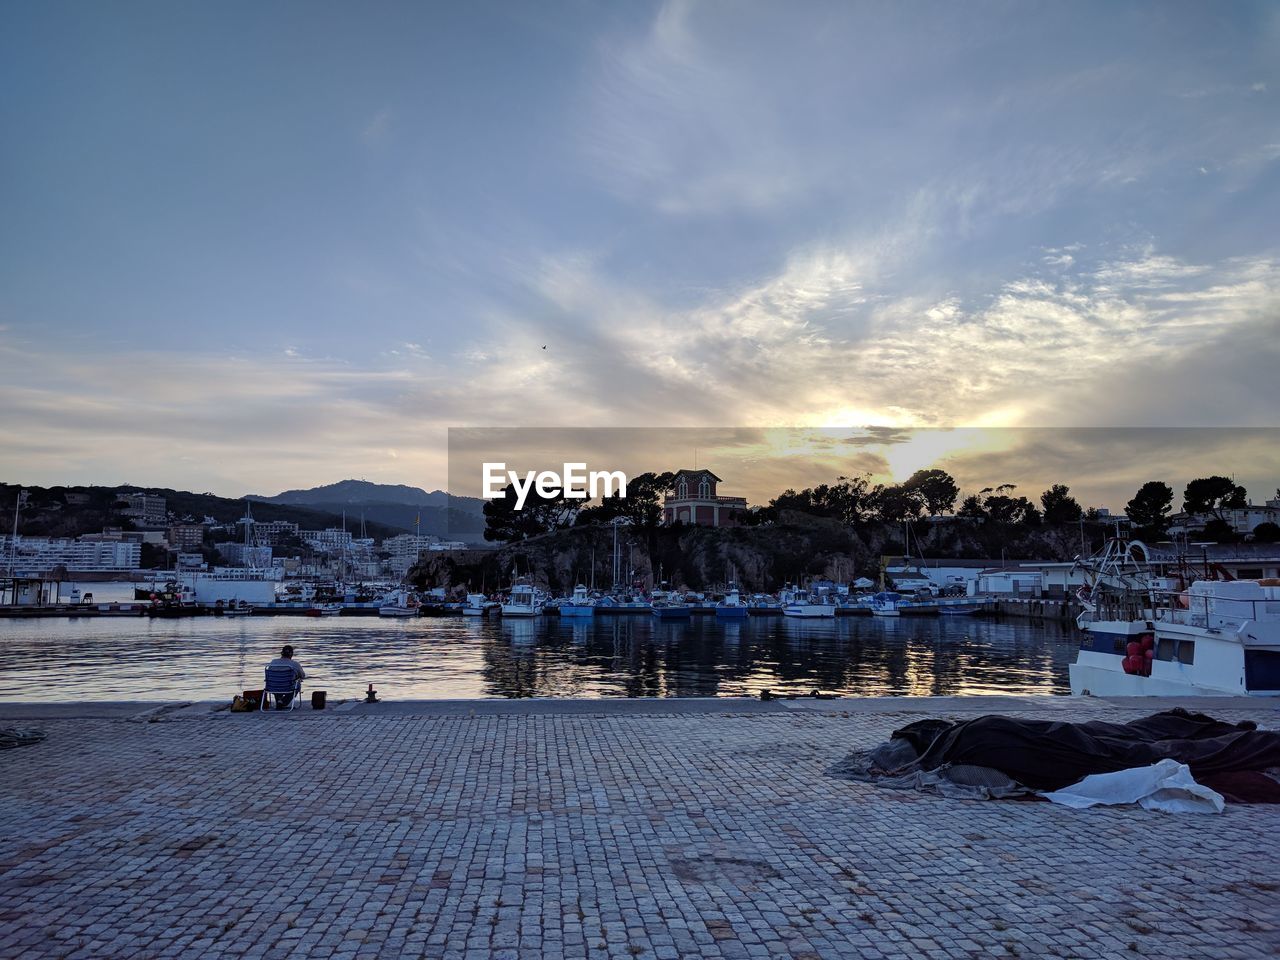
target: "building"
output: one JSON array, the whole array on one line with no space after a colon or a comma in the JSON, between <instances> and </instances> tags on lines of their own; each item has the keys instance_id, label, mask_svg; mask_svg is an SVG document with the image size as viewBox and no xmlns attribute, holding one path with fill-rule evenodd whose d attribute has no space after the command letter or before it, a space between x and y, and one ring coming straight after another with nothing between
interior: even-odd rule
<instances>
[{"instance_id":1,"label":"building","mask_svg":"<svg viewBox=\"0 0 1280 960\"><path fill-rule=\"evenodd\" d=\"M15 551L14 538L6 535L0 539L0 565L7 569L11 565L18 574L43 574L61 566L72 572L109 572L138 570L141 564L141 541L132 539L104 539L99 535L76 538L18 537Z\"/></svg>"},{"instance_id":2,"label":"building","mask_svg":"<svg viewBox=\"0 0 1280 960\"><path fill-rule=\"evenodd\" d=\"M169 548L174 551L181 552L198 551L203 544L205 528L202 524L179 523L169 525L167 537Z\"/></svg>"},{"instance_id":3,"label":"building","mask_svg":"<svg viewBox=\"0 0 1280 960\"><path fill-rule=\"evenodd\" d=\"M1250 536L1259 525L1268 522L1280 525L1280 498L1266 501L1264 505L1251 505L1241 508L1229 508L1222 511L1222 517L1235 533L1241 536ZM1214 518L1212 514L1190 514L1183 511L1170 516L1169 535L1174 538L1194 536L1197 531L1201 531Z\"/></svg>"},{"instance_id":4,"label":"building","mask_svg":"<svg viewBox=\"0 0 1280 960\"><path fill-rule=\"evenodd\" d=\"M252 537L254 542L260 545L277 546L284 538L295 539L300 537L299 527L297 523L281 520L264 521L249 519L252 526ZM314 533L322 534L328 531L315 531ZM247 522L242 519L241 524Z\"/></svg>"},{"instance_id":5,"label":"building","mask_svg":"<svg viewBox=\"0 0 1280 960\"><path fill-rule=\"evenodd\" d=\"M1209 566L1236 579L1255 579L1280 578L1280 544L1256 543L1190 545L1187 549L1164 543L1156 545L1148 545L1148 551L1152 564L1165 575L1177 575L1185 566L1198 571Z\"/></svg>"},{"instance_id":6,"label":"building","mask_svg":"<svg viewBox=\"0 0 1280 960\"><path fill-rule=\"evenodd\" d=\"M328 528L320 531L304 530L298 531L298 536L316 551L327 553L339 553L351 547L353 535L349 532L340 528Z\"/></svg>"},{"instance_id":7,"label":"building","mask_svg":"<svg viewBox=\"0 0 1280 960\"><path fill-rule=\"evenodd\" d=\"M161 527L166 524L168 515L166 498L149 494L128 492L119 494L119 499L126 504L121 513L134 521L136 525L144 527Z\"/></svg>"},{"instance_id":8,"label":"building","mask_svg":"<svg viewBox=\"0 0 1280 960\"><path fill-rule=\"evenodd\" d=\"M663 522L667 524L680 523L717 527L738 525L747 507L746 498L721 496L717 494L717 484L722 480L709 470L698 470L681 470L676 472L672 492L665 498L663 508Z\"/></svg>"},{"instance_id":9,"label":"building","mask_svg":"<svg viewBox=\"0 0 1280 960\"><path fill-rule=\"evenodd\" d=\"M438 538L432 536L408 534L402 534L384 539L382 546L391 556L388 561L391 573L402 576L416 563L421 553L432 548L438 542Z\"/></svg>"},{"instance_id":10,"label":"building","mask_svg":"<svg viewBox=\"0 0 1280 960\"><path fill-rule=\"evenodd\" d=\"M271 566L273 562L273 554L272 547L268 546L246 545L239 542L224 542L215 545L220 556L230 565L239 567L262 568Z\"/></svg>"}]
</instances>

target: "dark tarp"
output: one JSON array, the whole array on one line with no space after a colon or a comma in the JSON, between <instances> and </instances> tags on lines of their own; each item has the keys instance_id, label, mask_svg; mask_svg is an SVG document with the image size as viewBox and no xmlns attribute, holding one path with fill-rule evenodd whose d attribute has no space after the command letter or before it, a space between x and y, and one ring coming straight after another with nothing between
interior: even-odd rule
<instances>
[{"instance_id":1,"label":"dark tarp","mask_svg":"<svg viewBox=\"0 0 1280 960\"><path fill-rule=\"evenodd\" d=\"M931 719L911 724L894 732L891 742L874 751L854 753L829 771L834 775L904 787L933 788L940 779L953 782L956 768L983 768L1002 774L1019 787L1047 791L1062 789L1090 775L1147 766L1168 758L1188 765L1199 783L1219 782L1228 787L1225 796L1247 802L1280 802L1280 784L1265 772L1280 769L1280 732L1260 731L1251 721L1234 725L1179 708L1127 723L1096 721L1081 723L1020 719L991 714L959 722ZM988 791L975 795L1012 797L1014 790ZM1241 788L1233 797L1229 784L1236 782ZM936 790L947 795L962 795L962 791ZM1229 777L1251 771L1257 777ZM1274 801L1265 798L1274 792Z\"/></svg>"}]
</instances>

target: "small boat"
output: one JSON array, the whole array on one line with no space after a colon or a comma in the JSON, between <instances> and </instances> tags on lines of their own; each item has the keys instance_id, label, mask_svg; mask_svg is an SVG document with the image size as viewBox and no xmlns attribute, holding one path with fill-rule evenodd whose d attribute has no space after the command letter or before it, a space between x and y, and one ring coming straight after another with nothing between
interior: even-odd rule
<instances>
[{"instance_id":1,"label":"small boat","mask_svg":"<svg viewBox=\"0 0 1280 960\"><path fill-rule=\"evenodd\" d=\"M579 584L575 588L572 596L561 601L558 606L560 617L593 617L595 612L595 601L590 597L588 589L585 585Z\"/></svg>"},{"instance_id":2,"label":"small boat","mask_svg":"<svg viewBox=\"0 0 1280 960\"><path fill-rule=\"evenodd\" d=\"M940 615L947 616L959 616L974 615L981 611L981 604L969 602L956 602L943 600L938 603L937 607L937 611Z\"/></svg>"},{"instance_id":3,"label":"small boat","mask_svg":"<svg viewBox=\"0 0 1280 960\"><path fill-rule=\"evenodd\" d=\"M870 607L872 615L882 617L900 617L902 598L899 593L891 591L883 591L872 596Z\"/></svg>"},{"instance_id":4,"label":"small boat","mask_svg":"<svg viewBox=\"0 0 1280 960\"><path fill-rule=\"evenodd\" d=\"M836 605L827 598L816 599L805 593L793 592L791 598L782 608L782 612L785 617L796 619L834 618L836 613Z\"/></svg>"},{"instance_id":5,"label":"small boat","mask_svg":"<svg viewBox=\"0 0 1280 960\"><path fill-rule=\"evenodd\" d=\"M461 607L461 615L469 617L483 617L498 609L500 605L495 601L490 601L484 593L472 593L467 595L466 601Z\"/></svg>"},{"instance_id":6,"label":"small boat","mask_svg":"<svg viewBox=\"0 0 1280 960\"><path fill-rule=\"evenodd\" d=\"M420 614L420 601L416 594L403 589L399 589L387 594L382 600L378 608L379 617L398 618L417 618Z\"/></svg>"},{"instance_id":7,"label":"small boat","mask_svg":"<svg viewBox=\"0 0 1280 960\"><path fill-rule=\"evenodd\" d=\"M689 619L692 615L692 608L687 604L674 592L662 590L653 591L651 608L653 615L659 619L678 620Z\"/></svg>"},{"instance_id":8,"label":"small boat","mask_svg":"<svg viewBox=\"0 0 1280 960\"><path fill-rule=\"evenodd\" d=\"M522 582L513 585L507 602L502 604L500 608L502 617L534 617L542 613L546 603L546 597L530 583Z\"/></svg>"},{"instance_id":9,"label":"small boat","mask_svg":"<svg viewBox=\"0 0 1280 960\"><path fill-rule=\"evenodd\" d=\"M722 600L718 601L715 607L715 616L719 620L746 619L749 615L749 609L746 603L742 600L737 587L732 587Z\"/></svg>"}]
</instances>

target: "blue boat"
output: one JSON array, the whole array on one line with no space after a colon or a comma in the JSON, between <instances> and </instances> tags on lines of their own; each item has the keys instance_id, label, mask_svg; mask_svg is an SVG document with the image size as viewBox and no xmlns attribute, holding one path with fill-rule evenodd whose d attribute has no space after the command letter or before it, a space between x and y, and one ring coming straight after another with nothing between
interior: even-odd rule
<instances>
[{"instance_id":1,"label":"blue boat","mask_svg":"<svg viewBox=\"0 0 1280 960\"><path fill-rule=\"evenodd\" d=\"M715 613L717 620L723 620L746 619L749 615L749 609L746 603L742 601L738 590L734 588L727 593L725 597L716 604Z\"/></svg>"},{"instance_id":2,"label":"blue boat","mask_svg":"<svg viewBox=\"0 0 1280 960\"><path fill-rule=\"evenodd\" d=\"M660 619L689 619L692 615L692 608L687 604L676 594L663 591L653 591L652 614Z\"/></svg>"},{"instance_id":3,"label":"blue boat","mask_svg":"<svg viewBox=\"0 0 1280 960\"><path fill-rule=\"evenodd\" d=\"M575 587L572 597L562 600L558 606L560 617L593 617L595 612L595 602L590 598L588 590L585 585L580 584Z\"/></svg>"}]
</instances>

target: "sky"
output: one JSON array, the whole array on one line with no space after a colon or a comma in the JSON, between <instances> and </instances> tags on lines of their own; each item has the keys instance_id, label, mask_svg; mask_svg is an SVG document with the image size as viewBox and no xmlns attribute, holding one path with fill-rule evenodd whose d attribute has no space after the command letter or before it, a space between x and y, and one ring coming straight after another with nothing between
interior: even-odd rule
<instances>
[{"instance_id":1,"label":"sky","mask_svg":"<svg viewBox=\"0 0 1280 960\"><path fill-rule=\"evenodd\" d=\"M1172 463L1201 451L1214 471L1246 477L1256 501L1280 484L1267 445L1211 428L1276 426L1280 388L1280 4L1264 3L331 3L49 2L0 6L0 479L26 483L134 483L237 495L311 486L350 477L443 488L450 427L879 427L1166 428L1143 435ZM1047 457L1041 440L992 460L993 482L1013 482ZM1089 495L1122 504L1147 468L1138 455L1116 452L1129 465ZM1068 442L1053 449L1071 483L1090 468Z\"/></svg>"}]
</instances>

